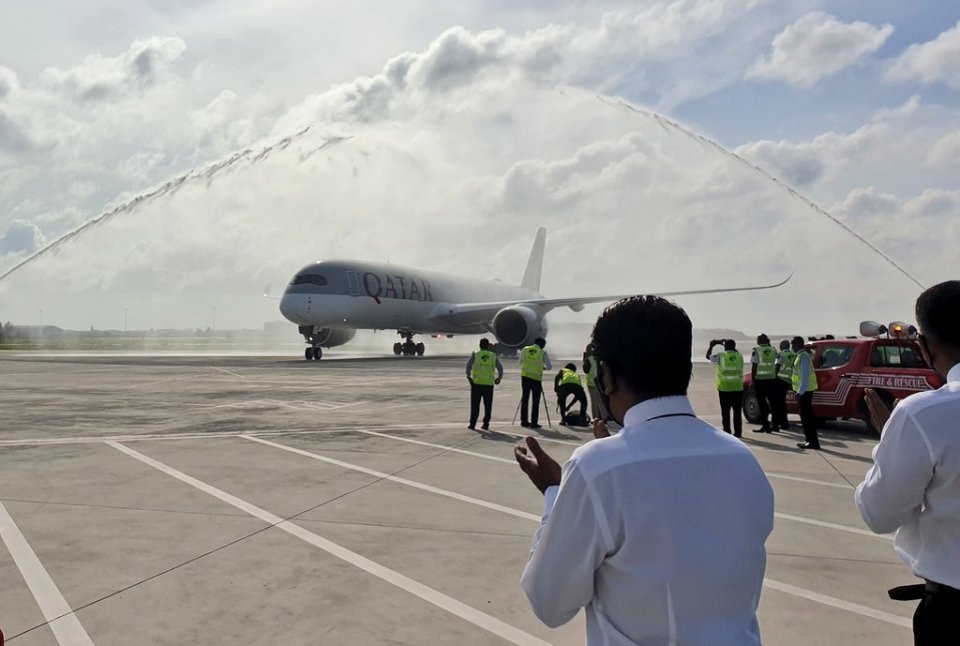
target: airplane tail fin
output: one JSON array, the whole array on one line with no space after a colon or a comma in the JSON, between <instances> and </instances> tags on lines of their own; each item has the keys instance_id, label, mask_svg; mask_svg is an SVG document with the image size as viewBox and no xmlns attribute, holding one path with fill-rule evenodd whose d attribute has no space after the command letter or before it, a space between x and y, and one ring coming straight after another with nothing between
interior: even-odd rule
<instances>
[{"instance_id":1,"label":"airplane tail fin","mask_svg":"<svg viewBox=\"0 0 960 646\"><path fill-rule=\"evenodd\" d=\"M539 293L540 289L546 234L546 228L540 227L537 232L536 236L521 283L522 287Z\"/></svg>"}]
</instances>

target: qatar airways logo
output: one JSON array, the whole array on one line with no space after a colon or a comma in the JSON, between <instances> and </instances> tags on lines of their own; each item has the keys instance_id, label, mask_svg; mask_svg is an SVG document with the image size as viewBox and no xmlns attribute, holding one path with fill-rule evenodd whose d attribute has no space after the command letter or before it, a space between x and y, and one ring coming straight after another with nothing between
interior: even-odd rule
<instances>
[{"instance_id":1,"label":"qatar airways logo","mask_svg":"<svg viewBox=\"0 0 960 646\"><path fill-rule=\"evenodd\" d=\"M379 305L382 299L395 299L432 302L433 298L430 283L422 278L398 275L387 275L381 276L371 272L365 272L363 276L363 284L365 293Z\"/></svg>"}]
</instances>

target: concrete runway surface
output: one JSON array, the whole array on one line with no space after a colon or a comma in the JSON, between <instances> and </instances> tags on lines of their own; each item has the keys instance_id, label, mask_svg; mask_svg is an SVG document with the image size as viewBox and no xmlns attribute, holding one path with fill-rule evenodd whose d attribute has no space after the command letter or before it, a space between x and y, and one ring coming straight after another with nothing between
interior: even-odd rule
<instances>
[{"instance_id":1,"label":"concrete runway surface","mask_svg":"<svg viewBox=\"0 0 960 646\"><path fill-rule=\"evenodd\" d=\"M513 462L512 449L523 429L510 425L519 397L519 371L514 361L495 394L493 431L484 433L467 430L468 390L461 358L394 358L306 361L292 357L0 357L0 628L12 646L176 644L583 644L583 615L556 631L538 623L518 583L540 513L541 497ZM886 588L915 581L893 552L891 538L867 532L853 504L853 490L871 464L870 453L876 441L859 423L837 423L821 431L823 452L803 452L794 446L803 437L798 427L776 434L755 434L747 423L743 439L762 463L776 492L776 525L768 544L767 578L759 613L765 644L909 644L913 604L889 601ZM697 366L690 396L698 413L716 425L719 413L711 365ZM562 462L590 434L559 427L538 432L550 452Z\"/></svg>"}]
</instances>

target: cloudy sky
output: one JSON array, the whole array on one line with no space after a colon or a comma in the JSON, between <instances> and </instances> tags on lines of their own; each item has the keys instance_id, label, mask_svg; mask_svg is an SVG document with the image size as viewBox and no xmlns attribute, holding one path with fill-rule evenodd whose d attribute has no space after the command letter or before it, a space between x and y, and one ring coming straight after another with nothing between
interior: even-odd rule
<instances>
[{"instance_id":1,"label":"cloudy sky","mask_svg":"<svg viewBox=\"0 0 960 646\"><path fill-rule=\"evenodd\" d=\"M0 274L93 220L99 221L0 281L0 318L32 324L44 308L46 322L71 327L118 327L127 308L136 327L204 326L214 305L221 325L254 326L278 318L274 304L257 297L265 282L282 282L301 265L321 257L359 257L516 281L537 225L551 229L543 291L552 296L769 282L796 271L789 289L759 297L683 299L699 327L849 332L864 318L907 318L919 287L785 188L793 187L881 250L923 285L956 277L960 245L960 4L938 0L737 0L493 2L160 1L0 2L0 228ZM745 160L722 154L712 140Z\"/></svg>"}]
</instances>

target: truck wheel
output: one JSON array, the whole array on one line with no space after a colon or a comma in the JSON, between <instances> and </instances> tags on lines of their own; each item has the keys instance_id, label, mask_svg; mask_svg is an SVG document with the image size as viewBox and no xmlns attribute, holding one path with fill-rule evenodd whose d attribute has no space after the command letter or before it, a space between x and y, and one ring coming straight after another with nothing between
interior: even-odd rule
<instances>
[{"instance_id":1,"label":"truck wheel","mask_svg":"<svg viewBox=\"0 0 960 646\"><path fill-rule=\"evenodd\" d=\"M876 428L873 424L867 407L865 398L862 398L858 406L860 419L866 424L868 431L872 434L879 436L882 429ZM893 408L894 399L890 393L882 389L877 389L876 392L880 398L887 406Z\"/></svg>"},{"instance_id":2,"label":"truck wheel","mask_svg":"<svg viewBox=\"0 0 960 646\"><path fill-rule=\"evenodd\" d=\"M755 390L752 386L745 390L742 402L743 414L748 422L754 424L760 423L761 420L759 402Z\"/></svg>"}]
</instances>

